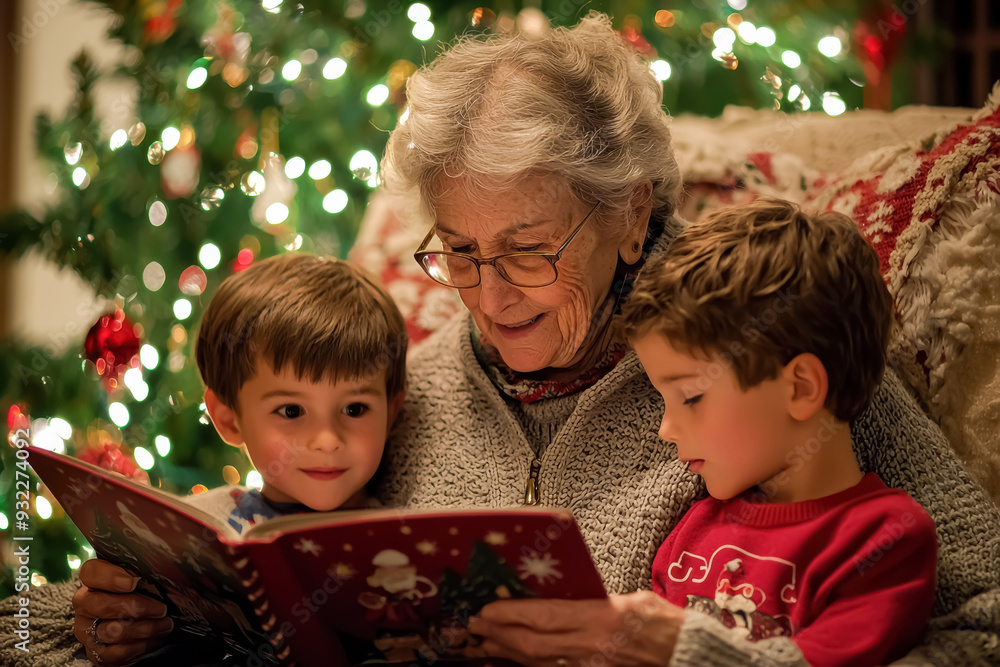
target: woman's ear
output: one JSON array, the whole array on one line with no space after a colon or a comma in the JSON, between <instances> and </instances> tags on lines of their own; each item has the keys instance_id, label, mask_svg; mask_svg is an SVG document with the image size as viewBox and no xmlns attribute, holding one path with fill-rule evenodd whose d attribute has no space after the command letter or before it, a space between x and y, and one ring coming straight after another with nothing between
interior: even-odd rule
<instances>
[{"instance_id":1,"label":"woman's ear","mask_svg":"<svg viewBox=\"0 0 1000 667\"><path fill-rule=\"evenodd\" d=\"M242 447L244 443L239 424L239 418L235 411L223 403L212 390L207 389L204 397L206 408L219 435L228 444L238 447Z\"/></svg>"},{"instance_id":2,"label":"woman's ear","mask_svg":"<svg viewBox=\"0 0 1000 667\"><path fill-rule=\"evenodd\" d=\"M630 201L628 228L619 248L619 255L624 262L629 265L635 264L641 258L651 212L652 196L652 183L648 181L634 186Z\"/></svg>"},{"instance_id":3,"label":"woman's ear","mask_svg":"<svg viewBox=\"0 0 1000 667\"><path fill-rule=\"evenodd\" d=\"M791 360L783 369L781 375L788 385L787 403L790 416L797 421L805 421L811 418L819 411L824 408L828 392L828 377L825 367L816 355L809 353L802 353Z\"/></svg>"}]
</instances>

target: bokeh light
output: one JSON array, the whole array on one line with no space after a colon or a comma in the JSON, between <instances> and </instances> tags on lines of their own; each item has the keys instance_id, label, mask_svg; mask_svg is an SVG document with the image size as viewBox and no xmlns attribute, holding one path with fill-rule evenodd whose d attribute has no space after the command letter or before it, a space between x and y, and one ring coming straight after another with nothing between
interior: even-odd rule
<instances>
[{"instance_id":1,"label":"bokeh light","mask_svg":"<svg viewBox=\"0 0 1000 667\"><path fill-rule=\"evenodd\" d=\"M349 200L347 193L343 190L339 189L335 189L326 195L323 200L323 208L328 212L332 214L338 213L344 210Z\"/></svg>"},{"instance_id":2,"label":"bokeh light","mask_svg":"<svg viewBox=\"0 0 1000 667\"><path fill-rule=\"evenodd\" d=\"M154 466L155 462L154 456L144 447L138 446L134 448L133 455L137 465L144 470L149 470Z\"/></svg>"},{"instance_id":3,"label":"bokeh light","mask_svg":"<svg viewBox=\"0 0 1000 667\"><path fill-rule=\"evenodd\" d=\"M379 106L387 100L389 95L389 88L383 84L377 84L370 89L366 95L366 99L369 104L373 106Z\"/></svg>"},{"instance_id":4,"label":"bokeh light","mask_svg":"<svg viewBox=\"0 0 1000 667\"><path fill-rule=\"evenodd\" d=\"M185 320L192 314L192 303L186 299L182 298L175 301L173 305L173 313L178 320Z\"/></svg>"},{"instance_id":5,"label":"bokeh light","mask_svg":"<svg viewBox=\"0 0 1000 667\"><path fill-rule=\"evenodd\" d=\"M347 66L346 61L338 57L333 57L325 65L322 72L325 79L332 80L339 78L346 72Z\"/></svg>"},{"instance_id":6,"label":"bokeh light","mask_svg":"<svg viewBox=\"0 0 1000 667\"><path fill-rule=\"evenodd\" d=\"M124 428L129 422L129 412L126 406L119 402L113 402L108 407L108 412L111 419L119 428Z\"/></svg>"},{"instance_id":7,"label":"bokeh light","mask_svg":"<svg viewBox=\"0 0 1000 667\"><path fill-rule=\"evenodd\" d=\"M288 206L280 202L276 202L267 207L265 211L265 219L268 223L273 225L282 223L288 218L289 212Z\"/></svg>"},{"instance_id":8,"label":"bokeh light","mask_svg":"<svg viewBox=\"0 0 1000 667\"><path fill-rule=\"evenodd\" d=\"M208 75L208 70L204 67L196 67L189 74L186 84L189 89L193 90L199 88L207 81Z\"/></svg>"},{"instance_id":9,"label":"bokeh light","mask_svg":"<svg viewBox=\"0 0 1000 667\"><path fill-rule=\"evenodd\" d=\"M657 60L650 63L650 68L658 81L665 81L670 78L672 71L670 64L664 60Z\"/></svg>"},{"instance_id":10,"label":"bokeh light","mask_svg":"<svg viewBox=\"0 0 1000 667\"><path fill-rule=\"evenodd\" d=\"M758 45L766 47L773 46L776 42L776 34L770 27L760 27L755 30L755 40Z\"/></svg>"},{"instance_id":11,"label":"bokeh light","mask_svg":"<svg viewBox=\"0 0 1000 667\"><path fill-rule=\"evenodd\" d=\"M801 57L794 51L787 50L782 53L781 58L782 62L788 67L792 69L798 68L801 64Z\"/></svg>"},{"instance_id":12,"label":"bokeh light","mask_svg":"<svg viewBox=\"0 0 1000 667\"><path fill-rule=\"evenodd\" d=\"M221 251L214 243L205 243L199 251L199 261L204 268L210 270L218 266L221 260Z\"/></svg>"},{"instance_id":13,"label":"bokeh light","mask_svg":"<svg viewBox=\"0 0 1000 667\"><path fill-rule=\"evenodd\" d=\"M332 168L331 163L324 159L323 160L319 160L310 165L308 173L309 177L315 180L320 180L325 178L330 175Z\"/></svg>"}]
</instances>

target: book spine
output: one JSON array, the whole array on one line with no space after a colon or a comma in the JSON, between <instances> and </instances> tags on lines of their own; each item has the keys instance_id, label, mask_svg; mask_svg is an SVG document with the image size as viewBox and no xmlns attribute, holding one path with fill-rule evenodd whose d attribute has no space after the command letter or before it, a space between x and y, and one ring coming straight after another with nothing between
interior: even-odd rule
<instances>
[{"instance_id":1,"label":"book spine","mask_svg":"<svg viewBox=\"0 0 1000 667\"><path fill-rule=\"evenodd\" d=\"M253 560L249 556L247 550L233 545L226 545L227 551L232 559L232 563L241 578L241 582L252 605L257 622L269 639L274 656L282 667L297 667L291 656L291 649L278 624L278 619L273 611L262 580Z\"/></svg>"},{"instance_id":2,"label":"book spine","mask_svg":"<svg viewBox=\"0 0 1000 667\"><path fill-rule=\"evenodd\" d=\"M277 630L290 649L289 659L298 667L346 667L348 662L335 628L325 626L321 610L323 605L317 605L317 594L326 595L324 591L304 591L297 574L286 566L288 559L277 540L245 543L253 561L261 565L257 568L264 587L269 593L271 604L267 614L276 618Z\"/></svg>"}]
</instances>

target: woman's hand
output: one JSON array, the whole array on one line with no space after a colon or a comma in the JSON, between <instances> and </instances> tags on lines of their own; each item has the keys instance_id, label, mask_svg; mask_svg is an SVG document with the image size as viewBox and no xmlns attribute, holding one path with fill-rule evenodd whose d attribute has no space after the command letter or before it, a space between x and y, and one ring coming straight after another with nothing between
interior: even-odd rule
<instances>
[{"instance_id":1,"label":"woman's hand","mask_svg":"<svg viewBox=\"0 0 1000 667\"><path fill-rule=\"evenodd\" d=\"M73 597L75 615L74 634L83 645L91 662L96 665L124 665L153 650L163 643L173 628L173 622L166 617L167 608L163 603L141 594L133 593L139 580L124 570L106 561L93 559L84 563L80 570L81 587Z\"/></svg>"},{"instance_id":2,"label":"woman's hand","mask_svg":"<svg viewBox=\"0 0 1000 667\"><path fill-rule=\"evenodd\" d=\"M648 590L635 593L611 596L603 600L566 601L546 600L503 600L487 605L478 616L470 619L469 631L485 638L481 649L486 655L510 659L526 665L552 667L666 666L669 662L684 618L684 611Z\"/></svg>"}]
</instances>

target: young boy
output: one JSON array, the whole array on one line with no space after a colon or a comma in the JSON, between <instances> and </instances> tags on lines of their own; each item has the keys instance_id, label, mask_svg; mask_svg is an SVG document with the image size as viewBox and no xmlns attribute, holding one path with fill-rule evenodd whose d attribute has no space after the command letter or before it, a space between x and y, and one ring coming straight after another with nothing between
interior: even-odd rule
<instances>
[{"instance_id":1,"label":"young boy","mask_svg":"<svg viewBox=\"0 0 1000 667\"><path fill-rule=\"evenodd\" d=\"M653 563L653 589L672 603L708 613L753 641L781 635L792 636L810 665L882 665L901 656L918 641L930 615L935 589L936 539L933 521L905 492L888 488L875 473L864 474L854 457L849 424L867 408L883 375L892 302L879 274L878 258L847 216L831 212L810 216L788 202L765 200L719 211L683 231L662 258L643 271L624 311L627 333L665 406L659 435L677 446L679 462L703 478L710 496L691 507L660 548Z\"/></svg>"},{"instance_id":2,"label":"young boy","mask_svg":"<svg viewBox=\"0 0 1000 667\"><path fill-rule=\"evenodd\" d=\"M225 487L190 498L200 508L226 517L237 533L260 520L294 512L363 507L382 460L388 431L403 404L407 337L404 320L389 295L359 268L340 260L295 254L286 254L263 260L224 281L207 309L198 334L196 357L205 386L205 405L221 438L230 445L244 447L263 480L262 491Z\"/></svg>"}]
</instances>

